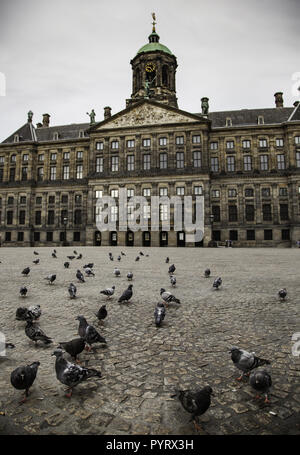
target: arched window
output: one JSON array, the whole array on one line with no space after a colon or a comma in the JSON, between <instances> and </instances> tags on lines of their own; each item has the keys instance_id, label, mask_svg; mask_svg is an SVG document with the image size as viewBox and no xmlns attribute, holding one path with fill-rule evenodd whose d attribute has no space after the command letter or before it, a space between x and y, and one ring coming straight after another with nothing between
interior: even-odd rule
<instances>
[{"instance_id":1,"label":"arched window","mask_svg":"<svg viewBox=\"0 0 300 455\"><path fill-rule=\"evenodd\" d=\"M167 66L165 64L162 69L162 84L166 86L170 85L169 84L169 71Z\"/></svg>"}]
</instances>

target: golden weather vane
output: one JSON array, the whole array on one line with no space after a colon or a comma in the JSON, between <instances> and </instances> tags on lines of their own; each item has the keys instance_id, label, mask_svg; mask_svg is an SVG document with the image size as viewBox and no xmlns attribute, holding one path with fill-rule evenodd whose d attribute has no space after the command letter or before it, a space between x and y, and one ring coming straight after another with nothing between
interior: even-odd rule
<instances>
[{"instance_id":1,"label":"golden weather vane","mask_svg":"<svg viewBox=\"0 0 300 455\"><path fill-rule=\"evenodd\" d=\"M152 22L153 27L152 32L154 33L156 31L155 28L156 23L155 20L156 22L156 17L154 12L152 13L153 23Z\"/></svg>"}]
</instances>

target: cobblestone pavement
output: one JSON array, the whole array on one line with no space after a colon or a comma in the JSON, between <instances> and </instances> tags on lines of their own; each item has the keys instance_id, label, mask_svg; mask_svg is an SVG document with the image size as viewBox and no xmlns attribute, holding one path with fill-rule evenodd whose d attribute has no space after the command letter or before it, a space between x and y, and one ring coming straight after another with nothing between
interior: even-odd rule
<instances>
[{"instance_id":1,"label":"cobblestone pavement","mask_svg":"<svg viewBox=\"0 0 300 455\"><path fill-rule=\"evenodd\" d=\"M82 260L70 260L70 269L64 269L63 263L75 248L57 247L57 259L51 258L51 248L39 248L40 265L33 264L33 248L1 248L0 313L0 329L16 347L0 359L0 408L6 415L0 417L0 434L149 434L153 435L294 434L300 434L300 357L292 355L293 334L299 332L300 249L247 249L221 248L215 249L143 248L144 255L138 263L134 261L141 248L95 247L76 248L83 256ZM59 342L77 337L78 322L74 318L82 313L92 325L96 326L107 341L107 347L93 347L92 353L84 352L79 356L83 364L100 369L104 378L100 380L90 380L75 388L71 399L65 397L63 385L57 381L54 368L55 358L50 356ZM235 380L239 373L233 365L228 351L233 344L273 361L268 367L273 379L269 406L256 398L246 378L241 384ZM202 430L197 432L186 411L170 395L176 386L193 388L209 384L215 392L210 409L200 419ZM42 310L40 326L54 341L53 345L36 347L24 334L25 323L14 320L17 307L40 303ZM23 392L14 389L10 383L10 372L17 367L37 360L41 364L27 403L18 405ZM160 300L159 291L161 287L174 293L183 303L169 306L163 326L159 328L155 327L153 314L156 303ZM132 303L119 305L116 300L128 286L127 271L134 272ZM75 279L76 270L89 262L94 262L95 277L86 278L86 283L81 284ZM176 267L177 287L171 288L165 261L166 255ZM103 303L107 303L108 315L102 329L94 314ZM111 301L99 293L100 289L116 285L116 292ZM71 281L77 285L77 298L70 301L67 288ZM288 290L287 302L280 303L276 292L282 287ZM222 276L223 284L218 291L212 289L213 278ZM24 283L29 288L26 299L19 298L19 289ZM51 273L57 273L57 279L51 287L44 278ZM207 279L202 276L206 267L211 267L212 277ZM29 277L23 277L20 272L28 265L31 270ZM116 265L121 269L121 278L114 277L113 270ZM117 257L122 249L127 253L118 264ZM113 251L114 263L108 259L108 251Z\"/></svg>"}]
</instances>

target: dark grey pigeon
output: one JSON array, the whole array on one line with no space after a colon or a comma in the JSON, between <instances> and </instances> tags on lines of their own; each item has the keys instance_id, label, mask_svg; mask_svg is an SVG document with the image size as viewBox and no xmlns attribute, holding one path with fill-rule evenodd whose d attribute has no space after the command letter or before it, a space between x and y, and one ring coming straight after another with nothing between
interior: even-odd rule
<instances>
[{"instance_id":1,"label":"dark grey pigeon","mask_svg":"<svg viewBox=\"0 0 300 455\"><path fill-rule=\"evenodd\" d=\"M55 369L57 378L60 382L68 387L68 392L70 392L65 395L69 398L72 396L73 388L82 382L92 377L101 378L101 372L95 369L91 369L82 367L78 365L73 364L64 359L63 355L63 351L61 349L57 349L51 354L56 356Z\"/></svg>"},{"instance_id":2,"label":"dark grey pigeon","mask_svg":"<svg viewBox=\"0 0 300 455\"><path fill-rule=\"evenodd\" d=\"M219 277L215 279L213 285L214 288L218 289L219 287L220 285L221 287L222 281L221 277Z\"/></svg>"},{"instance_id":3,"label":"dark grey pigeon","mask_svg":"<svg viewBox=\"0 0 300 455\"><path fill-rule=\"evenodd\" d=\"M114 273L115 276L118 277L120 276L120 270L117 268L115 268L113 273Z\"/></svg>"},{"instance_id":4,"label":"dark grey pigeon","mask_svg":"<svg viewBox=\"0 0 300 455\"><path fill-rule=\"evenodd\" d=\"M45 278L43 279L48 280L48 283L51 284L56 280L56 274L51 274L49 275Z\"/></svg>"},{"instance_id":5,"label":"dark grey pigeon","mask_svg":"<svg viewBox=\"0 0 300 455\"><path fill-rule=\"evenodd\" d=\"M285 300L286 296L287 296L287 292L286 288L281 288L283 289L280 289L278 293L279 297L281 300L281 301Z\"/></svg>"},{"instance_id":6,"label":"dark grey pigeon","mask_svg":"<svg viewBox=\"0 0 300 455\"><path fill-rule=\"evenodd\" d=\"M28 291L26 287L27 286L22 286L20 289L20 294L22 297L26 297Z\"/></svg>"},{"instance_id":7,"label":"dark grey pigeon","mask_svg":"<svg viewBox=\"0 0 300 455\"><path fill-rule=\"evenodd\" d=\"M35 251L33 252L35 255L39 255L39 253Z\"/></svg>"},{"instance_id":8,"label":"dark grey pigeon","mask_svg":"<svg viewBox=\"0 0 300 455\"><path fill-rule=\"evenodd\" d=\"M114 261L113 256L109 256L109 259L112 261Z\"/></svg>"},{"instance_id":9,"label":"dark grey pigeon","mask_svg":"<svg viewBox=\"0 0 300 455\"><path fill-rule=\"evenodd\" d=\"M117 259L119 261L121 261L121 256L118 256Z\"/></svg>"},{"instance_id":10,"label":"dark grey pigeon","mask_svg":"<svg viewBox=\"0 0 300 455\"><path fill-rule=\"evenodd\" d=\"M26 267L22 272L23 275L28 276L28 275L30 272L30 268L28 267Z\"/></svg>"},{"instance_id":11,"label":"dark grey pigeon","mask_svg":"<svg viewBox=\"0 0 300 455\"><path fill-rule=\"evenodd\" d=\"M53 341L44 333L40 327L35 324L31 320L27 320L27 324L25 328L25 333L30 339L36 343L41 340L44 344L49 344Z\"/></svg>"},{"instance_id":12,"label":"dark grey pigeon","mask_svg":"<svg viewBox=\"0 0 300 455\"><path fill-rule=\"evenodd\" d=\"M100 290L100 294L104 294L105 295L109 298L114 294L115 290L115 288L114 284L111 288L107 288L101 291Z\"/></svg>"},{"instance_id":13,"label":"dark grey pigeon","mask_svg":"<svg viewBox=\"0 0 300 455\"><path fill-rule=\"evenodd\" d=\"M100 322L104 320L107 316L107 314L108 314L106 309L106 305L102 305L98 311L96 314L95 312L95 314Z\"/></svg>"},{"instance_id":14,"label":"dark grey pigeon","mask_svg":"<svg viewBox=\"0 0 300 455\"><path fill-rule=\"evenodd\" d=\"M171 275L170 277L170 281L173 288L174 287L176 286L176 277L173 275Z\"/></svg>"},{"instance_id":15,"label":"dark grey pigeon","mask_svg":"<svg viewBox=\"0 0 300 455\"><path fill-rule=\"evenodd\" d=\"M231 353L231 358L234 364L237 368L243 372L241 376L237 380L241 381L244 375L249 375L251 370L258 367L266 364L270 364L270 361L265 359L259 358L255 356L255 353L251 353L239 348L234 346L229 352Z\"/></svg>"},{"instance_id":16,"label":"dark grey pigeon","mask_svg":"<svg viewBox=\"0 0 300 455\"><path fill-rule=\"evenodd\" d=\"M53 252L52 255L53 258L57 258L56 253Z\"/></svg>"},{"instance_id":17,"label":"dark grey pigeon","mask_svg":"<svg viewBox=\"0 0 300 455\"><path fill-rule=\"evenodd\" d=\"M25 390L25 397L21 401L21 403L25 402L29 394L29 389L33 384L36 378L38 369L40 362L33 362L31 365L21 366L15 369L11 374L11 383L13 387L19 390Z\"/></svg>"},{"instance_id":18,"label":"dark grey pigeon","mask_svg":"<svg viewBox=\"0 0 300 455\"><path fill-rule=\"evenodd\" d=\"M172 302L179 304L181 303L179 299L178 299L173 295L169 292L167 291L163 288L161 288L160 293L161 296L165 303L168 304Z\"/></svg>"},{"instance_id":19,"label":"dark grey pigeon","mask_svg":"<svg viewBox=\"0 0 300 455\"><path fill-rule=\"evenodd\" d=\"M84 283L85 281L84 277L80 270L77 270L76 277L80 283L81 282Z\"/></svg>"},{"instance_id":20,"label":"dark grey pigeon","mask_svg":"<svg viewBox=\"0 0 300 455\"><path fill-rule=\"evenodd\" d=\"M82 316L79 316L75 319L79 320L79 325L78 332L79 336L83 338L88 346L88 350L91 351L91 345L95 343L106 343L106 339L102 337L95 328L87 323L86 319Z\"/></svg>"},{"instance_id":21,"label":"dark grey pigeon","mask_svg":"<svg viewBox=\"0 0 300 455\"><path fill-rule=\"evenodd\" d=\"M82 259L82 254L80 253L76 259Z\"/></svg>"},{"instance_id":22,"label":"dark grey pigeon","mask_svg":"<svg viewBox=\"0 0 300 455\"><path fill-rule=\"evenodd\" d=\"M37 259L32 262L36 265L38 264L40 260L38 259Z\"/></svg>"},{"instance_id":23,"label":"dark grey pigeon","mask_svg":"<svg viewBox=\"0 0 300 455\"><path fill-rule=\"evenodd\" d=\"M89 263L85 265L84 264L83 268L91 268L91 270L94 266L94 263Z\"/></svg>"},{"instance_id":24,"label":"dark grey pigeon","mask_svg":"<svg viewBox=\"0 0 300 455\"><path fill-rule=\"evenodd\" d=\"M209 268L207 269L206 269L204 273L206 278L208 278L209 277L211 272Z\"/></svg>"},{"instance_id":25,"label":"dark grey pigeon","mask_svg":"<svg viewBox=\"0 0 300 455\"><path fill-rule=\"evenodd\" d=\"M128 281L132 281L133 277L133 273L131 272L129 272L128 271L127 276Z\"/></svg>"},{"instance_id":26,"label":"dark grey pigeon","mask_svg":"<svg viewBox=\"0 0 300 455\"><path fill-rule=\"evenodd\" d=\"M257 392L265 395L265 403L269 403L268 396L269 390L272 385L271 375L265 370L263 369L257 369L250 374L249 382L253 389ZM259 395L257 393L256 398L259 398Z\"/></svg>"},{"instance_id":27,"label":"dark grey pigeon","mask_svg":"<svg viewBox=\"0 0 300 455\"><path fill-rule=\"evenodd\" d=\"M175 390L175 394L171 395L171 398L178 398L182 405L184 409L192 415L192 419L196 428L201 429L199 425L196 421L196 417L200 416L206 412L210 406L211 402L211 395L213 395L213 389L209 386L205 386L204 388L193 391L189 390Z\"/></svg>"},{"instance_id":28,"label":"dark grey pigeon","mask_svg":"<svg viewBox=\"0 0 300 455\"><path fill-rule=\"evenodd\" d=\"M29 317L30 318L28 315L28 309L25 307L19 307L16 311L16 320L26 321Z\"/></svg>"},{"instance_id":29,"label":"dark grey pigeon","mask_svg":"<svg viewBox=\"0 0 300 455\"><path fill-rule=\"evenodd\" d=\"M165 263L169 263L169 257L167 257L165 261Z\"/></svg>"},{"instance_id":30,"label":"dark grey pigeon","mask_svg":"<svg viewBox=\"0 0 300 455\"><path fill-rule=\"evenodd\" d=\"M78 254L76 250L74 250L73 253L75 255L77 255Z\"/></svg>"},{"instance_id":31,"label":"dark grey pigeon","mask_svg":"<svg viewBox=\"0 0 300 455\"><path fill-rule=\"evenodd\" d=\"M70 283L69 288L68 286L68 291L71 299L75 299L76 297L77 288L76 287L73 283Z\"/></svg>"},{"instance_id":32,"label":"dark grey pigeon","mask_svg":"<svg viewBox=\"0 0 300 455\"><path fill-rule=\"evenodd\" d=\"M86 267L85 270L86 275L89 277L91 276L95 276L95 275L91 268Z\"/></svg>"},{"instance_id":33,"label":"dark grey pigeon","mask_svg":"<svg viewBox=\"0 0 300 455\"><path fill-rule=\"evenodd\" d=\"M169 274L173 274L175 272L176 268L174 264L172 264L169 268L168 272Z\"/></svg>"},{"instance_id":34,"label":"dark grey pigeon","mask_svg":"<svg viewBox=\"0 0 300 455\"><path fill-rule=\"evenodd\" d=\"M124 302L128 302L132 297L133 293L132 289L133 285L131 284L130 284L127 289L126 289L118 300L119 303Z\"/></svg>"},{"instance_id":35,"label":"dark grey pigeon","mask_svg":"<svg viewBox=\"0 0 300 455\"><path fill-rule=\"evenodd\" d=\"M55 248L53 251L56 255L57 252Z\"/></svg>"},{"instance_id":36,"label":"dark grey pigeon","mask_svg":"<svg viewBox=\"0 0 300 455\"><path fill-rule=\"evenodd\" d=\"M144 253L142 252L138 253L142 256L144 256Z\"/></svg>"},{"instance_id":37,"label":"dark grey pigeon","mask_svg":"<svg viewBox=\"0 0 300 455\"><path fill-rule=\"evenodd\" d=\"M154 312L155 322L156 326L160 326L163 321L165 317L166 311L165 312L165 307L163 303L158 303L156 307Z\"/></svg>"},{"instance_id":38,"label":"dark grey pigeon","mask_svg":"<svg viewBox=\"0 0 300 455\"><path fill-rule=\"evenodd\" d=\"M71 341L67 342L63 342L59 343L59 348L63 349L64 350L73 357L76 362L77 360L77 356L84 350L85 346L85 341L84 339L80 337L81 338L72 339Z\"/></svg>"},{"instance_id":39,"label":"dark grey pigeon","mask_svg":"<svg viewBox=\"0 0 300 455\"><path fill-rule=\"evenodd\" d=\"M66 257L69 259L72 260L76 257L74 256L70 256L72 255Z\"/></svg>"},{"instance_id":40,"label":"dark grey pigeon","mask_svg":"<svg viewBox=\"0 0 300 455\"><path fill-rule=\"evenodd\" d=\"M126 255L125 253L121 251L121 255L123 256L127 256Z\"/></svg>"},{"instance_id":41,"label":"dark grey pigeon","mask_svg":"<svg viewBox=\"0 0 300 455\"><path fill-rule=\"evenodd\" d=\"M65 262L64 265L65 268L69 268L70 263L69 262Z\"/></svg>"},{"instance_id":42,"label":"dark grey pigeon","mask_svg":"<svg viewBox=\"0 0 300 455\"><path fill-rule=\"evenodd\" d=\"M138 255L135 260L135 261L139 261L140 259L140 257Z\"/></svg>"}]
</instances>

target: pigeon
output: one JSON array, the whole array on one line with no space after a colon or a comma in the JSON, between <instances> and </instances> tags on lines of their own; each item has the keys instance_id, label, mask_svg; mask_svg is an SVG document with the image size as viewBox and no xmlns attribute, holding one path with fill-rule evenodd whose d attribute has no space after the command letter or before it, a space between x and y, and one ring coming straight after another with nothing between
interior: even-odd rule
<instances>
[{"instance_id":1,"label":"pigeon","mask_svg":"<svg viewBox=\"0 0 300 455\"><path fill-rule=\"evenodd\" d=\"M114 273L115 276L118 277L120 276L120 270L117 268L115 268L113 273Z\"/></svg>"},{"instance_id":2,"label":"pigeon","mask_svg":"<svg viewBox=\"0 0 300 455\"><path fill-rule=\"evenodd\" d=\"M110 287L112 288L107 288L101 291L100 290L100 294L104 294L105 295L109 298L113 295L115 290L115 286Z\"/></svg>"},{"instance_id":3,"label":"pigeon","mask_svg":"<svg viewBox=\"0 0 300 455\"><path fill-rule=\"evenodd\" d=\"M173 275L171 275L170 277L170 281L173 288L174 287L176 286L176 277Z\"/></svg>"},{"instance_id":4,"label":"pigeon","mask_svg":"<svg viewBox=\"0 0 300 455\"><path fill-rule=\"evenodd\" d=\"M35 251L33 252L35 255L39 255L39 253Z\"/></svg>"},{"instance_id":5,"label":"pigeon","mask_svg":"<svg viewBox=\"0 0 300 455\"><path fill-rule=\"evenodd\" d=\"M118 256L117 259L119 261L121 261L121 256Z\"/></svg>"},{"instance_id":6,"label":"pigeon","mask_svg":"<svg viewBox=\"0 0 300 455\"><path fill-rule=\"evenodd\" d=\"M77 288L76 287L73 283L70 283L69 288L68 286L68 291L71 299L75 299L76 297Z\"/></svg>"},{"instance_id":7,"label":"pigeon","mask_svg":"<svg viewBox=\"0 0 300 455\"><path fill-rule=\"evenodd\" d=\"M138 255L135 260L135 261L139 261L140 259L140 257Z\"/></svg>"},{"instance_id":8,"label":"pigeon","mask_svg":"<svg viewBox=\"0 0 300 455\"><path fill-rule=\"evenodd\" d=\"M78 254L76 250L74 250L73 253L75 255L77 255Z\"/></svg>"},{"instance_id":9,"label":"pigeon","mask_svg":"<svg viewBox=\"0 0 300 455\"><path fill-rule=\"evenodd\" d=\"M209 268L205 270L204 274L207 279L209 277L211 272Z\"/></svg>"},{"instance_id":10,"label":"pigeon","mask_svg":"<svg viewBox=\"0 0 300 455\"><path fill-rule=\"evenodd\" d=\"M19 307L16 311L16 320L22 321L26 321L31 316L28 316L28 309L25 307Z\"/></svg>"},{"instance_id":11,"label":"pigeon","mask_svg":"<svg viewBox=\"0 0 300 455\"><path fill-rule=\"evenodd\" d=\"M192 415L192 419L196 428L201 430L201 428L196 421L196 417L202 415L207 411L210 406L211 402L211 395L213 395L213 391L210 386L206 386L200 389L194 391L188 390L175 390L175 394L171 395L171 398L178 398L182 405L184 409Z\"/></svg>"},{"instance_id":12,"label":"pigeon","mask_svg":"<svg viewBox=\"0 0 300 455\"><path fill-rule=\"evenodd\" d=\"M133 285L131 284L130 284L127 289L126 289L118 300L119 303L126 301L127 303L132 297L133 293L132 289Z\"/></svg>"},{"instance_id":13,"label":"pigeon","mask_svg":"<svg viewBox=\"0 0 300 455\"><path fill-rule=\"evenodd\" d=\"M167 257L165 261L165 263L169 263L169 257Z\"/></svg>"},{"instance_id":14,"label":"pigeon","mask_svg":"<svg viewBox=\"0 0 300 455\"><path fill-rule=\"evenodd\" d=\"M173 302L180 304L180 300L178 299L173 295L169 292L168 292L163 288L161 288L160 293L160 294L162 298L166 304Z\"/></svg>"},{"instance_id":15,"label":"pigeon","mask_svg":"<svg viewBox=\"0 0 300 455\"><path fill-rule=\"evenodd\" d=\"M36 265L38 264L40 260L38 259L37 259L32 262Z\"/></svg>"},{"instance_id":16,"label":"pigeon","mask_svg":"<svg viewBox=\"0 0 300 455\"><path fill-rule=\"evenodd\" d=\"M49 275L45 278L44 279L48 280L48 283L51 284L54 282L56 278L56 274L51 274Z\"/></svg>"},{"instance_id":17,"label":"pigeon","mask_svg":"<svg viewBox=\"0 0 300 455\"><path fill-rule=\"evenodd\" d=\"M53 252L52 255L53 258L57 258L56 253Z\"/></svg>"},{"instance_id":18,"label":"pigeon","mask_svg":"<svg viewBox=\"0 0 300 455\"><path fill-rule=\"evenodd\" d=\"M95 314L100 322L104 320L107 316L107 314L106 305L102 305L98 311L96 314L95 312Z\"/></svg>"},{"instance_id":19,"label":"pigeon","mask_svg":"<svg viewBox=\"0 0 300 455\"><path fill-rule=\"evenodd\" d=\"M22 272L23 275L28 276L28 275L30 272L30 268L28 267L26 267Z\"/></svg>"},{"instance_id":20,"label":"pigeon","mask_svg":"<svg viewBox=\"0 0 300 455\"><path fill-rule=\"evenodd\" d=\"M73 260L75 257L76 256L67 256L68 259Z\"/></svg>"},{"instance_id":21,"label":"pigeon","mask_svg":"<svg viewBox=\"0 0 300 455\"><path fill-rule=\"evenodd\" d=\"M85 271L86 275L90 277L91 276L95 276L94 271L93 273L92 269L87 267L86 269L85 267Z\"/></svg>"},{"instance_id":22,"label":"pigeon","mask_svg":"<svg viewBox=\"0 0 300 455\"><path fill-rule=\"evenodd\" d=\"M46 336L39 326L35 325L32 320L27 320L27 324L25 328L25 333L30 339L36 343L40 340L41 341L45 343L43 344L48 344L52 343L52 339Z\"/></svg>"},{"instance_id":23,"label":"pigeon","mask_svg":"<svg viewBox=\"0 0 300 455\"><path fill-rule=\"evenodd\" d=\"M25 402L29 394L29 389L33 384L36 378L38 369L40 362L33 362L31 365L21 366L12 371L10 379L11 379L11 383L14 388L20 390L25 390L25 397L21 400L21 404Z\"/></svg>"},{"instance_id":24,"label":"pigeon","mask_svg":"<svg viewBox=\"0 0 300 455\"><path fill-rule=\"evenodd\" d=\"M83 266L84 270L86 268L91 268L91 270L94 266L94 263L89 263Z\"/></svg>"},{"instance_id":25,"label":"pigeon","mask_svg":"<svg viewBox=\"0 0 300 455\"><path fill-rule=\"evenodd\" d=\"M281 299L281 301L285 300L286 296L287 296L287 292L286 288L281 288L283 289L279 290L278 294L280 299Z\"/></svg>"},{"instance_id":26,"label":"pigeon","mask_svg":"<svg viewBox=\"0 0 300 455\"><path fill-rule=\"evenodd\" d=\"M121 250L121 255L124 256L126 256L126 254L122 251Z\"/></svg>"},{"instance_id":27,"label":"pigeon","mask_svg":"<svg viewBox=\"0 0 300 455\"><path fill-rule=\"evenodd\" d=\"M139 256L144 256L144 253L142 252L138 253L141 255Z\"/></svg>"},{"instance_id":28,"label":"pigeon","mask_svg":"<svg viewBox=\"0 0 300 455\"><path fill-rule=\"evenodd\" d=\"M250 374L249 382L253 389L265 395L265 403L269 403L268 396L269 390L272 384L271 376L266 370L262 369L257 369ZM257 393L256 398L259 398L259 395Z\"/></svg>"},{"instance_id":29,"label":"pigeon","mask_svg":"<svg viewBox=\"0 0 300 455\"><path fill-rule=\"evenodd\" d=\"M70 263L69 262L65 262L64 265L65 268L69 268Z\"/></svg>"},{"instance_id":30,"label":"pigeon","mask_svg":"<svg viewBox=\"0 0 300 455\"><path fill-rule=\"evenodd\" d=\"M55 248L53 251L56 255L57 252Z\"/></svg>"},{"instance_id":31,"label":"pigeon","mask_svg":"<svg viewBox=\"0 0 300 455\"><path fill-rule=\"evenodd\" d=\"M102 337L93 326L89 325L86 320L83 316L79 316L75 319L79 320L79 324L78 333L80 337L84 338L88 346L87 350L91 351L91 345L95 343L106 343L106 339Z\"/></svg>"},{"instance_id":32,"label":"pigeon","mask_svg":"<svg viewBox=\"0 0 300 455\"><path fill-rule=\"evenodd\" d=\"M80 253L76 259L82 259L82 254Z\"/></svg>"},{"instance_id":33,"label":"pigeon","mask_svg":"<svg viewBox=\"0 0 300 455\"><path fill-rule=\"evenodd\" d=\"M29 307L28 310L27 314L26 319L31 319L31 321L37 321L40 317L42 313L40 306L41 305L33 305Z\"/></svg>"},{"instance_id":34,"label":"pigeon","mask_svg":"<svg viewBox=\"0 0 300 455\"><path fill-rule=\"evenodd\" d=\"M27 286L22 286L20 289L20 294L22 297L26 297L28 290L26 287Z\"/></svg>"},{"instance_id":35,"label":"pigeon","mask_svg":"<svg viewBox=\"0 0 300 455\"><path fill-rule=\"evenodd\" d=\"M176 268L174 264L172 264L169 268L168 272L169 274L173 274L175 272Z\"/></svg>"},{"instance_id":36,"label":"pigeon","mask_svg":"<svg viewBox=\"0 0 300 455\"><path fill-rule=\"evenodd\" d=\"M72 396L73 388L82 382L92 377L101 377L101 372L95 369L91 369L82 367L78 365L73 364L64 359L63 355L63 351L60 349L56 349L53 353L56 357L55 367L56 375L57 379L63 384L68 386L69 393L66 394L66 397L70 398Z\"/></svg>"},{"instance_id":37,"label":"pigeon","mask_svg":"<svg viewBox=\"0 0 300 455\"><path fill-rule=\"evenodd\" d=\"M109 255L110 258L112 255L112 253L111 252L108 253Z\"/></svg>"},{"instance_id":38,"label":"pigeon","mask_svg":"<svg viewBox=\"0 0 300 455\"><path fill-rule=\"evenodd\" d=\"M218 289L221 284L222 284L222 280L221 277L219 277L215 279L213 285L214 288Z\"/></svg>"},{"instance_id":39,"label":"pigeon","mask_svg":"<svg viewBox=\"0 0 300 455\"><path fill-rule=\"evenodd\" d=\"M156 326L160 326L165 317L165 313L166 313L164 304L162 303L158 303L156 307L154 312L155 322Z\"/></svg>"},{"instance_id":40,"label":"pigeon","mask_svg":"<svg viewBox=\"0 0 300 455\"><path fill-rule=\"evenodd\" d=\"M128 281L132 281L133 277L133 273L131 272L129 272L128 271L127 276Z\"/></svg>"},{"instance_id":41,"label":"pigeon","mask_svg":"<svg viewBox=\"0 0 300 455\"><path fill-rule=\"evenodd\" d=\"M114 261L113 256L109 256L109 259L112 261Z\"/></svg>"},{"instance_id":42,"label":"pigeon","mask_svg":"<svg viewBox=\"0 0 300 455\"><path fill-rule=\"evenodd\" d=\"M80 283L81 282L84 283L85 281L84 277L80 270L77 270L76 277Z\"/></svg>"},{"instance_id":43,"label":"pigeon","mask_svg":"<svg viewBox=\"0 0 300 455\"><path fill-rule=\"evenodd\" d=\"M241 381L244 375L249 375L251 370L258 367L266 364L270 364L269 360L259 358L255 356L255 353L250 353L244 350L234 346L229 352L231 353L231 358L234 364L237 368L243 372L241 376L237 380Z\"/></svg>"},{"instance_id":44,"label":"pigeon","mask_svg":"<svg viewBox=\"0 0 300 455\"><path fill-rule=\"evenodd\" d=\"M85 341L84 339L80 337L81 338L72 339L71 341L67 342L63 342L59 343L59 348L64 350L65 351L73 357L76 362L77 360L77 356L84 350L85 346Z\"/></svg>"}]
</instances>

